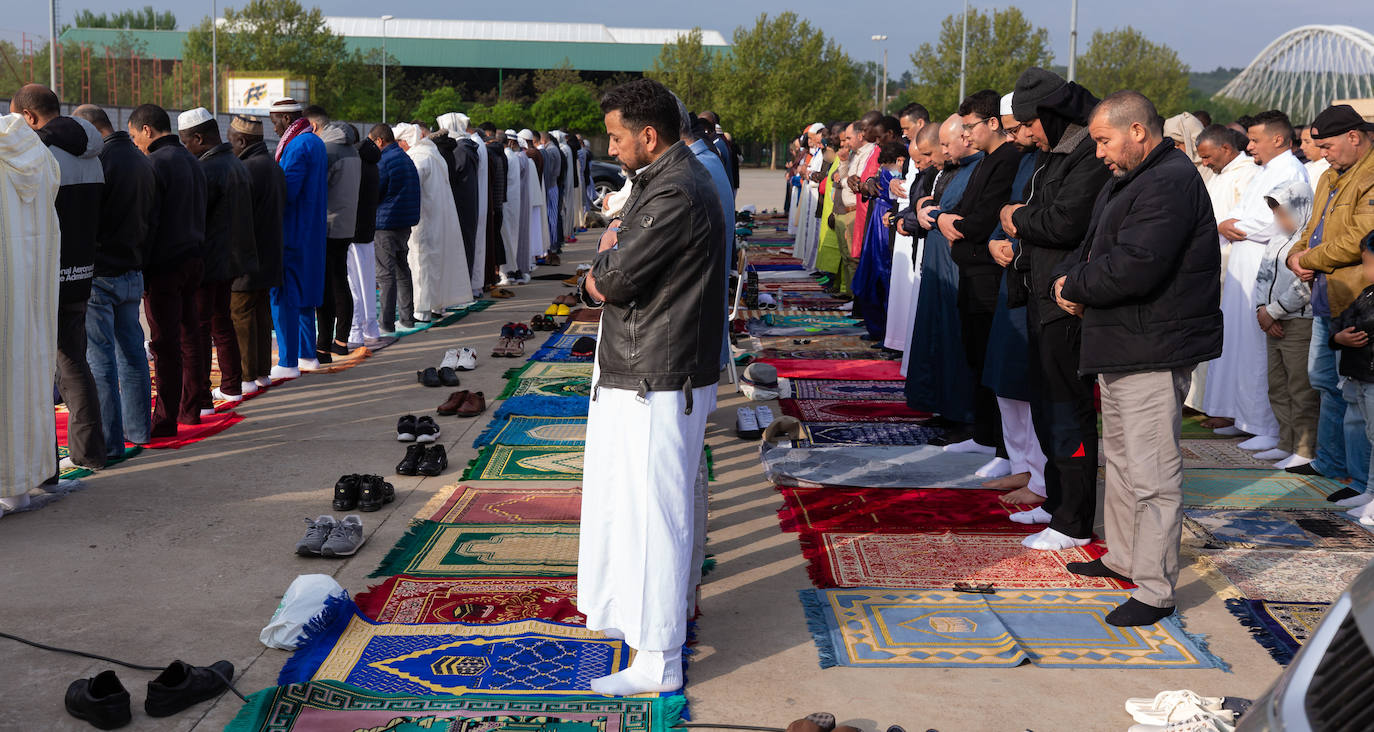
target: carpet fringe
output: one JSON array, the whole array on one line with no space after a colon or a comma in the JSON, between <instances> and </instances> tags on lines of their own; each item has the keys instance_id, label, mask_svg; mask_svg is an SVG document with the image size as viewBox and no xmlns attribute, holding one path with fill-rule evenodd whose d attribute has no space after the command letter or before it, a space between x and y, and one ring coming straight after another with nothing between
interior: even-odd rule
<instances>
[{"instance_id":1,"label":"carpet fringe","mask_svg":"<svg viewBox=\"0 0 1374 732\"><path fill-rule=\"evenodd\" d=\"M1231 673L1231 666L1211 651L1207 639L1208 635L1187 631L1186 622L1181 613L1176 612L1171 616L1177 624L1180 633L1195 644L1202 659L1211 663L1218 669L1224 672Z\"/></svg>"},{"instance_id":2,"label":"carpet fringe","mask_svg":"<svg viewBox=\"0 0 1374 732\"><path fill-rule=\"evenodd\" d=\"M813 590L802 590L798 593L804 612L808 630L811 634L819 655L819 664L822 669L834 667L839 665L836 651L826 619L824 606L819 599L820 593Z\"/></svg>"},{"instance_id":3,"label":"carpet fringe","mask_svg":"<svg viewBox=\"0 0 1374 732\"><path fill-rule=\"evenodd\" d=\"M263 721L267 716L277 697L278 687L271 686L250 694L245 704L239 708L237 713L225 728L223 732L259 732Z\"/></svg>"},{"instance_id":4,"label":"carpet fringe","mask_svg":"<svg viewBox=\"0 0 1374 732\"><path fill-rule=\"evenodd\" d=\"M461 481L473 479L473 475L476 473L477 465L485 452L490 450L490 446L485 446L480 449L476 458L468 461L459 479Z\"/></svg>"},{"instance_id":5,"label":"carpet fringe","mask_svg":"<svg viewBox=\"0 0 1374 732\"><path fill-rule=\"evenodd\" d=\"M820 533L803 531L798 533L798 540L803 557L807 560L807 572L810 580L817 588L829 588L836 586L825 564L826 556L823 542Z\"/></svg>"},{"instance_id":6,"label":"carpet fringe","mask_svg":"<svg viewBox=\"0 0 1374 732\"><path fill-rule=\"evenodd\" d=\"M487 426L474 440L472 444L473 448L481 448L491 443L496 436L509 422L509 417L502 417L498 416L489 422Z\"/></svg>"},{"instance_id":7,"label":"carpet fringe","mask_svg":"<svg viewBox=\"0 0 1374 732\"><path fill-rule=\"evenodd\" d=\"M328 597L321 612L309 621L296 641L297 649L284 665L277 680L278 685L308 682L328 656L353 617L359 612L346 591L341 594Z\"/></svg>"},{"instance_id":8,"label":"carpet fringe","mask_svg":"<svg viewBox=\"0 0 1374 732\"><path fill-rule=\"evenodd\" d=\"M386 577L403 573L404 569L419 549L420 542L429 535L431 522L412 520L411 524L404 535L400 538L369 577Z\"/></svg>"},{"instance_id":9,"label":"carpet fringe","mask_svg":"<svg viewBox=\"0 0 1374 732\"><path fill-rule=\"evenodd\" d=\"M1256 617L1245 599L1232 598L1224 600L1227 609L1248 632L1255 641L1269 652L1272 658L1281 665L1287 666L1296 654Z\"/></svg>"}]
</instances>

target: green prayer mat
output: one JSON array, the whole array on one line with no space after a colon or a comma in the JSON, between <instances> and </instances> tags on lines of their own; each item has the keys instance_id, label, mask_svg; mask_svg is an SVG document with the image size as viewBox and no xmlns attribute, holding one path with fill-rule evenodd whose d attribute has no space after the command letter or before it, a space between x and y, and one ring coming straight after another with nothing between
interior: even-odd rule
<instances>
[{"instance_id":1,"label":"green prayer mat","mask_svg":"<svg viewBox=\"0 0 1374 732\"><path fill-rule=\"evenodd\" d=\"M680 721L686 702L685 697L615 699L603 697L538 698L534 696L420 696L375 692L340 682L322 681L267 688L251 695L225 732L321 732L325 730L386 730L394 732L666 732Z\"/></svg>"},{"instance_id":2,"label":"green prayer mat","mask_svg":"<svg viewBox=\"0 0 1374 732\"><path fill-rule=\"evenodd\" d=\"M476 459L471 461L462 476L461 480L581 480L583 467L583 446L576 447L489 445L481 449Z\"/></svg>"},{"instance_id":3,"label":"green prayer mat","mask_svg":"<svg viewBox=\"0 0 1374 732\"><path fill-rule=\"evenodd\" d=\"M1191 508L1282 509L1310 509L1333 510L1339 508L1326 500L1326 496L1344 487L1341 483L1319 476L1308 476L1273 470L1202 468L1184 468L1182 484L1184 505Z\"/></svg>"},{"instance_id":4,"label":"green prayer mat","mask_svg":"<svg viewBox=\"0 0 1374 732\"><path fill-rule=\"evenodd\" d=\"M113 466L139 454L144 448L140 445L126 445L123 455L119 457L107 459L105 467ZM91 475L95 472L86 468L74 467L60 472L59 477L65 480L77 479ZM58 458L59 462L70 455L69 448L65 445L58 445Z\"/></svg>"},{"instance_id":5,"label":"green prayer mat","mask_svg":"<svg viewBox=\"0 0 1374 732\"><path fill-rule=\"evenodd\" d=\"M589 399L591 389L591 378L587 377L539 378L521 378L511 379L497 398L504 399L520 396L529 395L560 397L573 397Z\"/></svg>"},{"instance_id":6,"label":"green prayer mat","mask_svg":"<svg viewBox=\"0 0 1374 732\"><path fill-rule=\"evenodd\" d=\"M592 373L592 363L567 363L531 361L520 367L511 369L503 374L503 378L582 378L590 380Z\"/></svg>"},{"instance_id":7,"label":"green prayer mat","mask_svg":"<svg viewBox=\"0 0 1374 732\"><path fill-rule=\"evenodd\" d=\"M494 524L482 525L460 525L421 521L415 523L390 552L371 576L378 577L399 574L422 577L576 576L577 572L579 529L577 525Z\"/></svg>"}]
</instances>

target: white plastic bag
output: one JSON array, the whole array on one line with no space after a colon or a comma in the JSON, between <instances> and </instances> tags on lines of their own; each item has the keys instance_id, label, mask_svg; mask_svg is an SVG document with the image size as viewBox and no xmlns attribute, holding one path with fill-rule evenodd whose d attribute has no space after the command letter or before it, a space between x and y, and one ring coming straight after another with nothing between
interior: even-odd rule
<instances>
[{"instance_id":1,"label":"white plastic bag","mask_svg":"<svg viewBox=\"0 0 1374 732\"><path fill-rule=\"evenodd\" d=\"M333 596L346 594L344 588L329 575L319 574L299 575L290 585L268 624L260 632L260 641L268 647L290 650L297 649L297 641L307 623L322 612L328 599Z\"/></svg>"}]
</instances>

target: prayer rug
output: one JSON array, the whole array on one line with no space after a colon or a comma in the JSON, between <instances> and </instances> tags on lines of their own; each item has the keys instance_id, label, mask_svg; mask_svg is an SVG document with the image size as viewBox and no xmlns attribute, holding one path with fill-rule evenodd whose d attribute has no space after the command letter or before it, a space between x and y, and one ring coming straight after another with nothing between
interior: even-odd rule
<instances>
[{"instance_id":1,"label":"prayer rug","mask_svg":"<svg viewBox=\"0 0 1374 732\"><path fill-rule=\"evenodd\" d=\"M433 327L434 323L430 322L421 322L417 321L415 325L409 328L403 327L397 327L394 332L397 339L427 330Z\"/></svg>"},{"instance_id":2,"label":"prayer rug","mask_svg":"<svg viewBox=\"0 0 1374 732\"><path fill-rule=\"evenodd\" d=\"M596 338L593 336L577 336L565 334L556 334L550 338L543 344L528 358L532 361L553 362L590 362L593 356L577 357L572 355L571 350L574 344L582 337Z\"/></svg>"},{"instance_id":3,"label":"prayer rug","mask_svg":"<svg viewBox=\"0 0 1374 732\"><path fill-rule=\"evenodd\" d=\"M1339 507L1325 500L1326 496L1344 487L1341 483L1319 476L1306 476L1279 470L1219 469L1200 468L1196 469L1184 469L1182 485L1185 506L1200 508L1223 508L1264 509L1297 508L1333 510Z\"/></svg>"},{"instance_id":4,"label":"prayer rug","mask_svg":"<svg viewBox=\"0 0 1374 732\"><path fill-rule=\"evenodd\" d=\"M961 532L886 534L839 532L802 533L799 538L811 579L819 587L875 587L906 588L951 587L955 582L990 583L998 590L1005 588L1037 589L1056 588L1117 589L1127 586L1114 579L1075 575L1064 568L1067 562L1087 562L1105 553L1105 545L1096 544L1059 551L1034 551L1021 545L1024 533Z\"/></svg>"},{"instance_id":5,"label":"prayer rug","mask_svg":"<svg viewBox=\"0 0 1374 732\"><path fill-rule=\"evenodd\" d=\"M445 696L420 696L381 693L337 682L324 681L267 688L251 695L225 732L331 732L363 730L403 732L667 732L681 720L686 704L685 697L645 698L569 697L545 698L479 695Z\"/></svg>"},{"instance_id":6,"label":"prayer rug","mask_svg":"<svg viewBox=\"0 0 1374 732\"><path fill-rule=\"evenodd\" d=\"M1206 548L1315 548L1339 550L1374 550L1374 534L1339 512L1314 510L1234 510L1186 509L1184 526L1189 535Z\"/></svg>"},{"instance_id":7,"label":"prayer rug","mask_svg":"<svg viewBox=\"0 0 1374 732\"><path fill-rule=\"evenodd\" d=\"M1231 441L1207 439L1185 439L1180 441L1180 448L1185 468L1240 468L1270 471L1275 471L1273 463L1255 459L1252 453L1238 447L1239 441Z\"/></svg>"},{"instance_id":8,"label":"prayer rug","mask_svg":"<svg viewBox=\"0 0 1374 732\"><path fill-rule=\"evenodd\" d=\"M1231 582L1246 598L1300 602L1333 602L1361 570L1374 560L1374 551L1333 551L1318 549L1300 551L1279 549L1225 549L1219 550L1196 551L1200 561L1194 566L1202 572L1215 571Z\"/></svg>"},{"instance_id":9,"label":"prayer rug","mask_svg":"<svg viewBox=\"0 0 1374 732\"><path fill-rule=\"evenodd\" d=\"M907 446L851 445L802 448L771 447L762 444L760 451L766 479L781 487L805 487L842 486L868 488L980 488L985 479L976 475L976 471L988 461L985 455L945 452L942 448L927 445Z\"/></svg>"},{"instance_id":10,"label":"prayer rug","mask_svg":"<svg viewBox=\"0 0 1374 732\"><path fill-rule=\"evenodd\" d=\"M503 378L584 378L590 380L592 373L592 363L548 363L531 361L524 365L510 370L503 374Z\"/></svg>"},{"instance_id":11,"label":"prayer rug","mask_svg":"<svg viewBox=\"0 0 1374 732\"><path fill-rule=\"evenodd\" d=\"M821 667L844 666L876 668L1013 667L1025 663L1048 667L1110 669L1172 669L1228 668L1200 639L1185 632L1177 614L1151 626L1121 628L1107 623L1104 616L1130 596L1127 591L1005 590L992 595L966 594L936 589L893 590L884 588L841 590L804 590L800 593L810 630L819 650Z\"/></svg>"},{"instance_id":12,"label":"prayer rug","mask_svg":"<svg viewBox=\"0 0 1374 732\"><path fill-rule=\"evenodd\" d=\"M792 383L792 398L810 400L858 400L892 402L905 402L905 382L897 380L858 380L794 379Z\"/></svg>"},{"instance_id":13,"label":"prayer rug","mask_svg":"<svg viewBox=\"0 0 1374 732\"><path fill-rule=\"evenodd\" d=\"M588 308L584 307L576 310L573 310L569 316L569 322L599 322L602 312L602 308Z\"/></svg>"},{"instance_id":14,"label":"prayer rug","mask_svg":"<svg viewBox=\"0 0 1374 732\"><path fill-rule=\"evenodd\" d=\"M1294 602L1280 602L1234 598L1225 600L1226 607L1249 631L1253 639L1268 651L1277 663L1285 666L1289 664L1300 647L1307 641L1329 609L1330 603Z\"/></svg>"},{"instance_id":15,"label":"prayer rug","mask_svg":"<svg viewBox=\"0 0 1374 732\"><path fill-rule=\"evenodd\" d=\"M497 399L507 399L513 397L531 395L563 398L564 397L590 398L591 382L589 378L519 378L509 380L502 392L498 395Z\"/></svg>"},{"instance_id":16,"label":"prayer rug","mask_svg":"<svg viewBox=\"0 0 1374 732\"><path fill-rule=\"evenodd\" d=\"M106 459L105 468L111 467L139 454L143 449L141 445L126 444L123 454L119 457ZM73 480L92 475L94 471L86 468L74 467L59 472L59 478L66 480ZM64 458L69 457L70 451L66 444L59 444L57 451L58 463Z\"/></svg>"},{"instance_id":17,"label":"prayer rug","mask_svg":"<svg viewBox=\"0 0 1374 732\"><path fill-rule=\"evenodd\" d=\"M587 417L520 416L514 415L494 422L472 442L475 448L490 444L529 446L585 446Z\"/></svg>"},{"instance_id":18,"label":"prayer rug","mask_svg":"<svg viewBox=\"0 0 1374 732\"><path fill-rule=\"evenodd\" d=\"M460 480L580 480L582 476L583 456L583 447L538 447L490 445L481 449L477 457L470 461Z\"/></svg>"},{"instance_id":19,"label":"prayer rug","mask_svg":"<svg viewBox=\"0 0 1374 732\"><path fill-rule=\"evenodd\" d=\"M575 397L555 397L534 394L514 397L505 400L493 415L493 419L500 420L512 416L579 417L587 417L589 406L589 398Z\"/></svg>"},{"instance_id":20,"label":"prayer rug","mask_svg":"<svg viewBox=\"0 0 1374 732\"><path fill-rule=\"evenodd\" d=\"M577 523L580 517L581 487L524 487L490 488L461 485L445 487L420 510L419 518L439 523L460 524L526 524Z\"/></svg>"},{"instance_id":21,"label":"prayer rug","mask_svg":"<svg viewBox=\"0 0 1374 732\"><path fill-rule=\"evenodd\" d=\"M863 320L842 316L813 314L815 315L784 315L768 314L763 319L766 324L772 326L854 326L863 324Z\"/></svg>"},{"instance_id":22,"label":"prayer rug","mask_svg":"<svg viewBox=\"0 0 1374 732\"><path fill-rule=\"evenodd\" d=\"M844 422L909 423L922 422L933 417L931 413L912 410L902 401L864 401L816 398L812 399L779 399L779 407L784 415L795 417L805 422Z\"/></svg>"},{"instance_id":23,"label":"prayer rug","mask_svg":"<svg viewBox=\"0 0 1374 732\"><path fill-rule=\"evenodd\" d=\"M592 322L574 321L568 323L561 332L568 335L575 335L579 336L583 335L594 336L598 335L599 331L599 322Z\"/></svg>"},{"instance_id":24,"label":"prayer rug","mask_svg":"<svg viewBox=\"0 0 1374 732\"><path fill-rule=\"evenodd\" d=\"M478 625L451 623L427 624L376 623L360 615L350 602L327 627L313 624L306 638L279 675L278 685L311 681L339 681L377 691L418 695L441 694L468 694L587 695L591 679L618 672L628 666L630 649L622 642L583 627L530 620L502 624Z\"/></svg>"},{"instance_id":25,"label":"prayer rug","mask_svg":"<svg viewBox=\"0 0 1374 732\"><path fill-rule=\"evenodd\" d=\"M496 578L468 579L432 578L394 576L356 596L355 602L362 614L378 622L495 624L535 619L572 624L585 624L585 618L576 608L576 580L548 578L540 579Z\"/></svg>"},{"instance_id":26,"label":"prayer rug","mask_svg":"<svg viewBox=\"0 0 1374 732\"><path fill-rule=\"evenodd\" d=\"M753 354L757 360L764 360L770 363L781 360L829 361L894 360L900 359L900 354L893 355L871 350L790 350L769 348L757 351ZM813 344L809 346L799 346L798 349L813 348L818 347Z\"/></svg>"},{"instance_id":27,"label":"prayer rug","mask_svg":"<svg viewBox=\"0 0 1374 732\"><path fill-rule=\"evenodd\" d=\"M155 438L142 447L156 449L177 449L203 440L225 430L243 420L243 416L234 411L230 411L202 417L199 425L178 425L178 433L174 436ZM67 445L67 434L68 414L64 409L56 412L56 436L59 445Z\"/></svg>"},{"instance_id":28,"label":"prayer rug","mask_svg":"<svg viewBox=\"0 0 1374 732\"><path fill-rule=\"evenodd\" d=\"M787 336L759 336L752 339L756 349L764 349L773 348L781 350L796 350L808 347L816 349L835 350L878 351L871 348L873 342L865 341L856 336L825 336L813 339L804 337L800 338Z\"/></svg>"},{"instance_id":29,"label":"prayer rug","mask_svg":"<svg viewBox=\"0 0 1374 732\"><path fill-rule=\"evenodd\" d=\"M356 367L372 355L372 351L366 347L360 347L343 356L334 356L331 364L322 364L320 369L306 373L314 375L338 373ZM442 321L435 326L443 325Z\"/></svg>"},{"instance_id":30,"label":"prayer rug","mask_svg":"<svg viewBox=\"0 0 1374 732\"><path fill-rule=\"evenodd\" d=\"M401 538L371 576L375 577L402 574L415 576L452 578L469 577L543 576L567 577L576 575L579 530L576 525L536 525L522 524L458 525L421 521L413 524L405 536Z\"/></svg>"},{"instance_id":31,"label":"prayer rug","mask_svg":"<svg viewBox=\"0 0 1374 732\"><path fill-rule=\"evenodd\" d=\"M839 380L903 380L900 370L900 364L890 360L854 360L847 363L837 363L827 360L795 360L760 358L758 362L770 364L776 368L779 377L795 379L809 378Z\"/></svg>"},{"instance_id":32,"label":"prayer rug","mask_svg":"<svg viewBox=\"0 0 1374 732\"><path fill-rule=\"evenodd\" d=\"M894 533L926 532L950 529L992 531L1027 534L1038 531L1043 527L1013 523L1009 518L1010 513L1031 508L1006 504L998 499L1005 494L1001 491L982 489L967 490L917 489L906 491L834 487L815 489L781 489L785 504L778 512L781 530L797 532L810 531L871 532Z\"/></svg>"},{"instance_id":33,"label":"prayer rug","mask_svg":"<svg viewBox=\"0 0 1374 732\"><path fill-rule=\"evenodd\" d=\"M942 434L942 430L912 423L808 422L803 427L810 445L844 444L895 445L926 445L932 438Z\"/></svg>"},{"instance_id":34,"label":"prayer rug","mask_svg":"<svg viewBox=\"0 0 1374 732\"><path fill-rule=\"evenodd\" d=\"M814 338L828 336L851 336L860 335L867 331L861 326L770 326L754 321L747 324L747 330L749 334L756 337L773 336L786 336L800 338Z\"/></svg>"}]
</instances>

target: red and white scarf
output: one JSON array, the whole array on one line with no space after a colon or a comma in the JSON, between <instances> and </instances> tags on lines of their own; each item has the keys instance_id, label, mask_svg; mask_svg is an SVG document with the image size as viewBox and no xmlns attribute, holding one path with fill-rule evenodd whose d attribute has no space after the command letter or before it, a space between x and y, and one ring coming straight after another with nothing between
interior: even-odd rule
<instances>
[{"instance_id":1,"label":"red and white scarf","mask_svg":"<svg viewBox=\"0 0 1374 732\"><path fill-rule=\"evenodd\" d=\"M280 139L275 149L275 160L279 162L286 147L296 136L311 129L311 125L308 120L303 117L295 120L287 129Z\"/></svg>"}]
</instances>

